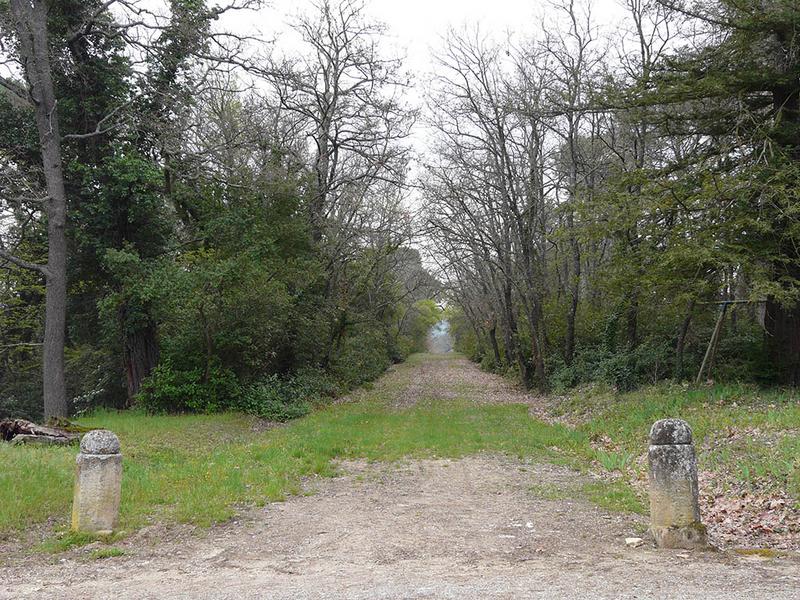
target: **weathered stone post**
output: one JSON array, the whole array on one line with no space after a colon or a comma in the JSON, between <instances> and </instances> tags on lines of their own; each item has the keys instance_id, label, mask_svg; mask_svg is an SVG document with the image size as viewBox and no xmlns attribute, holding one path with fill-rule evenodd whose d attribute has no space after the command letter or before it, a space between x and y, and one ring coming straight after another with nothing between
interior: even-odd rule
<instances>
[{"instance_id":1,"label":"weathered stone post","mask_svg":"<svg viewBox=\"0 0 800 600\"><path fill-rule=\"evenodd\" d=\"M707 544L706 528L701 522L698 499L698 483L696 458L690 425L681 419L665 419L655 422L650 430L649 467L651 529L657 545L663 548L679 548L688 549L705 548Z\"/></svg>"},{"instance_id":2,"label":"weathered stone post","mask_svg":"<svg viewBox=\"0 0 800 600\"><path fill-rule=\"evenodd\" d=\"M106 430L93 430L82 437L80 444L80 451L77 457L76 476L72 514L72 530L89 533L107 534L112 532L117 523L120 503L122 472L122 456L120 452L120 442L115 434Z\"/></svg>"}]
</instances>

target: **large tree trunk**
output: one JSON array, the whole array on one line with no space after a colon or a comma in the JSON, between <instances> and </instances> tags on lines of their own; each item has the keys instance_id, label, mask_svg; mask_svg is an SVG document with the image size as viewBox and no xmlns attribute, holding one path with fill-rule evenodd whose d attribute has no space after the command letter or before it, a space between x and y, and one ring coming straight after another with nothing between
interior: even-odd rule
<instances>
[{"instance_id":1,"label":"large tree trunk","mask_svg":"<svg viewBox=\"0 0 800 600\"><path fill-rule=\"evenodd\" d=\"M123 365L126 378L128 404L132 404L136 396L140 391L143 380L151 373L158 363L160 355L157 339L157 330L153 323L123 334Z\"/></svg>"},{"instance_id":2,"label":"large tree trunk","mask_svg":"<svg viewBox=\"0 0 800 600\"><path fill-rule=\"evenodd\" d=\"M765 309L765 323L767 352L782 383L794 386L800 385L800 302L793 305L783 305L768 297ZM796 77L789 84L779 85L773 90L773 106L777 122L781 124L775 134L777 139L789 152L796 162L800 164L800 141L797 137L797 132L800 125L800 92L797 88ZM780 253L787 259L776 266L775 281L786 279L796 282L800 280L800 252L795 244L790 241L779 242ZM785 52L790 52L796 45L796 30L779 31L777 37ZM788 230L793 226L791 221L781 219L777 233L785 240L793 240ZM778 66L789 73L792 68L796 71L798 64L795 53L789 55L796 58Z\"/></svg>"},{"instance_id":3,"label":"large tree trunk","mask_svg":"<svg viewBox=\"0 0 800 600\"><path fill-rule=\"evenodd\" d=\"M769 298L766 304L765 323L767 352L781 382L793 386L800 386L800 303L792 307L786 307Z\"/></svg>"},{"instance_id":4,"label":"large tree trunk","mask_svg":"<svg viewBox=\"0 0 800 600\"><path fill-rule=\"evenodd\" d=\"M45 270L46 286L45 332L43 354L44 420L56 417L67 417L68 413L64 366L64 351L66 328L66 306L67 294L66 261L67 254L66 225L67 205L62 166L61 141L56 101L50 66L46 1L11 0L11 7L20 44L20 52L35 109L35 113L43 164L43 169L48 195L46 205L48 236L48 262Z\"/></svg>"},{"instance_id":5,"label":"large tree trunk","mask_svg":"<svg viewBox=\"0 0 800 600\"><path fill-rule=\"evenodd\" d=\"M66 327L67 284L66 279L66 243L64 225L49 221L48 226L48 274L46 281L45 331L43 353L43 373L44 417L46 422L53 418L70 416L66 392L64 354Z\"/></svg>"}]
</instances>

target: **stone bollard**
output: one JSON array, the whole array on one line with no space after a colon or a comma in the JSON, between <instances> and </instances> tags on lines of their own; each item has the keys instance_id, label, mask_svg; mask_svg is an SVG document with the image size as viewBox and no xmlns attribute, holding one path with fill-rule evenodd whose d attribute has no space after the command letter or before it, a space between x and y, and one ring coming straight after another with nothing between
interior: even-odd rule
<instances>
[{"instance_id":1,"label":"stone bollard","mask_svg":"<svg viewBox=\"0 0 800 600\"><path fill-rule=\"evenodd\" d=\"M119 440L115 434L106 430L93 430L84 435L80 443L80 451L76 460L77 464L72 513L72 530L89 533L108 534L112 532L117 523L120 501L122 473L122 458Z\"/></svg>"},{"instance_id":2,"label":"stone bollard","mask_svg":"<svg viewBox=\"0 0 800 600\"><path fill-rule=\"evenodd\" d=\"M685 421L678 419L666 419L655 422L650 430L649 472L651 527L657 546L664 548L698 549L707 547L706 527L701 523L698 499L698 488L697 467L691 428Z\"/></svg>"}]
</instances>

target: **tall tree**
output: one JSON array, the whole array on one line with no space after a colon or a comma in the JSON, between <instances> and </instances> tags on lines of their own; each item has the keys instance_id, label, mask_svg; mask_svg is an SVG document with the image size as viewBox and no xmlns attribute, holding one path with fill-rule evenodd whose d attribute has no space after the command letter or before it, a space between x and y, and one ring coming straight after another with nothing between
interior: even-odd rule
<instances>
[{"instance_id":1,"label":"tall tree","mask_svg":"<svg viewBox=\"0 0 800 600\"><path fill-rule=\"evenodd\" d=\"M695 195L708 210L718 201L726 206L717 232L728 254L729 265L750 275L753 299L766 298L766 344L771 359L783 382L800 385L800 252L797 245L800 225L796 208L800 166L800 22L800 6L792 0L710 0L692 5L668 0L658 0L664 6L686 17L696 28L692 46L666 59L657 80L655 101L667 107L668 128L675 133L701 133L705 138L688 163L712 165L707 171L717 190L713 195L699 188Z\"/></svg>"},{"instance_id":2,"label":"tall tree","mask_svg":"<svg viewBox=\"0 0 800 600\"><path fill-rule=\"evenodd\" d=\"M67 400L64 367L64 347L66 330L67 280L67 199L63 172L61 138L56 94L51 63L51 42L48 32L48 4L43 0L11 0L2 15L2 34L4 39L13 46L15 57L22 69L24 84L8 79L2 79L2 89L16 102L32 105L39 138L43 175L47 192L44 202L47 221L48 241L47 264L35 264L15 256L5 248L0 247L0 257L20 267L40 272L46 280L46 307L43 361L44 418L67 416L69 408Z\"/></svg>"},{"instance_id":3,"label":"tall tree","mask_svg":"<svg viewBox=\"0 0 800 600\"><path fill-rule=\"evenodd\" d=\"M131 179L147 180L149 172L141 158L153 149L140 144L143 116L136 117L136 108L155 113L153 105L135 106L134 98L149 95L161 107L175 95L176 87L188 85L187 68L201 59L216 65L234 62L235 45L210 31L209 24L227 11L257 4L254 0L235 0L230 4L208 7L205 2L172 0L166 16L138 1L53 2L15 0L0 5L0 33L7 51L6 74L0 81L5 97L20 111L32 111L38 132L38 148L23 155L12 139L6 149L11 170L20 178L26 177L19 165L30 168L40 162L47 233L47 264L37 264L15 255L7 245L0 246L0 258L19 267L39 271L46 279L46 306L43 360L45 417L66 416L69 410L64 371L64 348L66 339L68 269L84 267L83 273L93 278L101 271L99 262L104 248L124 245L154 234L156 228L143 226L158 210L158 200L149 203L150 212L137 202L148 197ZM143 377L153 368L157 359L153 325L138 307L119 313L123 324L123 356L130 395L135 394ZM84 247L74 254L83 260L70 261L70 240ZM146 68L133 69L131 65L141 57ZM74 212L77 228L67 214ZM208 49L213 39L215 50Z\"/></svg>"},{"instance_id":4,"label":"tall tree","mask_svg":"<svg viewBox=\"0 0 800 600\"><path fill-rule=\"evenodd\" d=\"M293 55L274 59L265 71L282 107L296 118L297 126L308 132L313 158L313 195L309 205L313 237L317 242L323 239L327 219L353 186L371 184L377 181L400 183L404 180L407 148L398 142L407 137L413 116L400 102L402 90L407 83L400 72L400 60L382 54L381 41L385 34L385 26L368 18L362 0L314 0L310 14L299 16L293 27L300 35L308 52L298 57Z\"/></svg>"}]
</instances>

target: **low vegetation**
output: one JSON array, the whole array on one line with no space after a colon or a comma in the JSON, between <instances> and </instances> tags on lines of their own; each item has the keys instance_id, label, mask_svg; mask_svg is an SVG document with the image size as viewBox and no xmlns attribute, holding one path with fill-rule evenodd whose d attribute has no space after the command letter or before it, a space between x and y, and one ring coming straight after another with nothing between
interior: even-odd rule
<instances>
[{"instance_id":1,"label":"low vegetation","mask_svg":"<svg viewBox=\"0 0 800 600\"><path fill-rule=\"evenodd\" d=\"M419 363L433 358L416 355L377 384L363 388L352 396L353 401L326 406L286 425L272 425L255 417L236 413L208 415L147 415L141 412L98 412L81 420L82 425L111 428L120 436L126 457L120 529L128 532L153 522L181 522L207 526L230 518L244 505L260 505L302 492L303 477L336 475L336 460L361 459L380 461L434 457L455 458L480 452L501 453L522 459L542 460L594 473L590 481L574 489L539 489L532 483L531 495L553 499L564 497L583 498L609 510L645 512L641 489L632 484L643 476L649 426L657 418L680 415L692 424L697 439L701 470L712 472L733 486L758 486L763 477L775 489L800 498L800 480L795 459L800 443L800 411L792 394L737 386L695 390L677 386L661 386L621 395L595 387L551 402L551 422L531 418L524 404L478 404L464 385L453 400L433 400L428 390L411 407L399 408L393 403L418 374ZM0 444L0 532L7 534L50 520L64 528L70 505L75 448L20 448ZM91 542L67 535L48 544L52 552Z\"/></svg>"},{"instance_id":2,"label":"low vegetation","mask_svg":"<svg viewBox=\"0 0 800 600\"><path fill-rule=\"evenodd\" d=\"M126 455L120 528L130 530L157 519L207 525L230 518L241 503L259 505L301 492L301 478L309 475L328 476L336 474L334 459L396 460L405 457L458 457L482 451L502 452L521 457L538 457L569 463L587 445L585 436L560 425L548 425L528 418L525 406L476 406L460 400L432 406L424 403L402 412L389 408L377 391L361 402L336 405L315 412L284 427L261 431L259 420L241 414L165 416L149 416L134 412L101 412L81 423L111 429L119 435ZM6 467L0 477L0 529L7 531L55 516L64 524L70 505L74 449L58 448L33 449L0 446L2 461Z\"/></svg>"},{"instance_id":3,"label":"low vegetation","mask_svg":"<svg viewBox=\"0 0 800 600\"><path fill-rule=\"evenodd\" d=\"M598 386L585 388L555 402L553 413L578 423L577 429L587 435L598 447L597 460L609 471L637 468L636 460L645 450L650 425L657 419L678 415L687 420L693 428L701 470L724 472L729 483L738 482L746 486L769 487L786 490L796 499L800 498L800 464L797 459L800 449L800 408L797 391L790 390L768 390L746 385L721 385L697 389L686 386L664 384L622 394Z\"/></svg>"}]
</instances>

